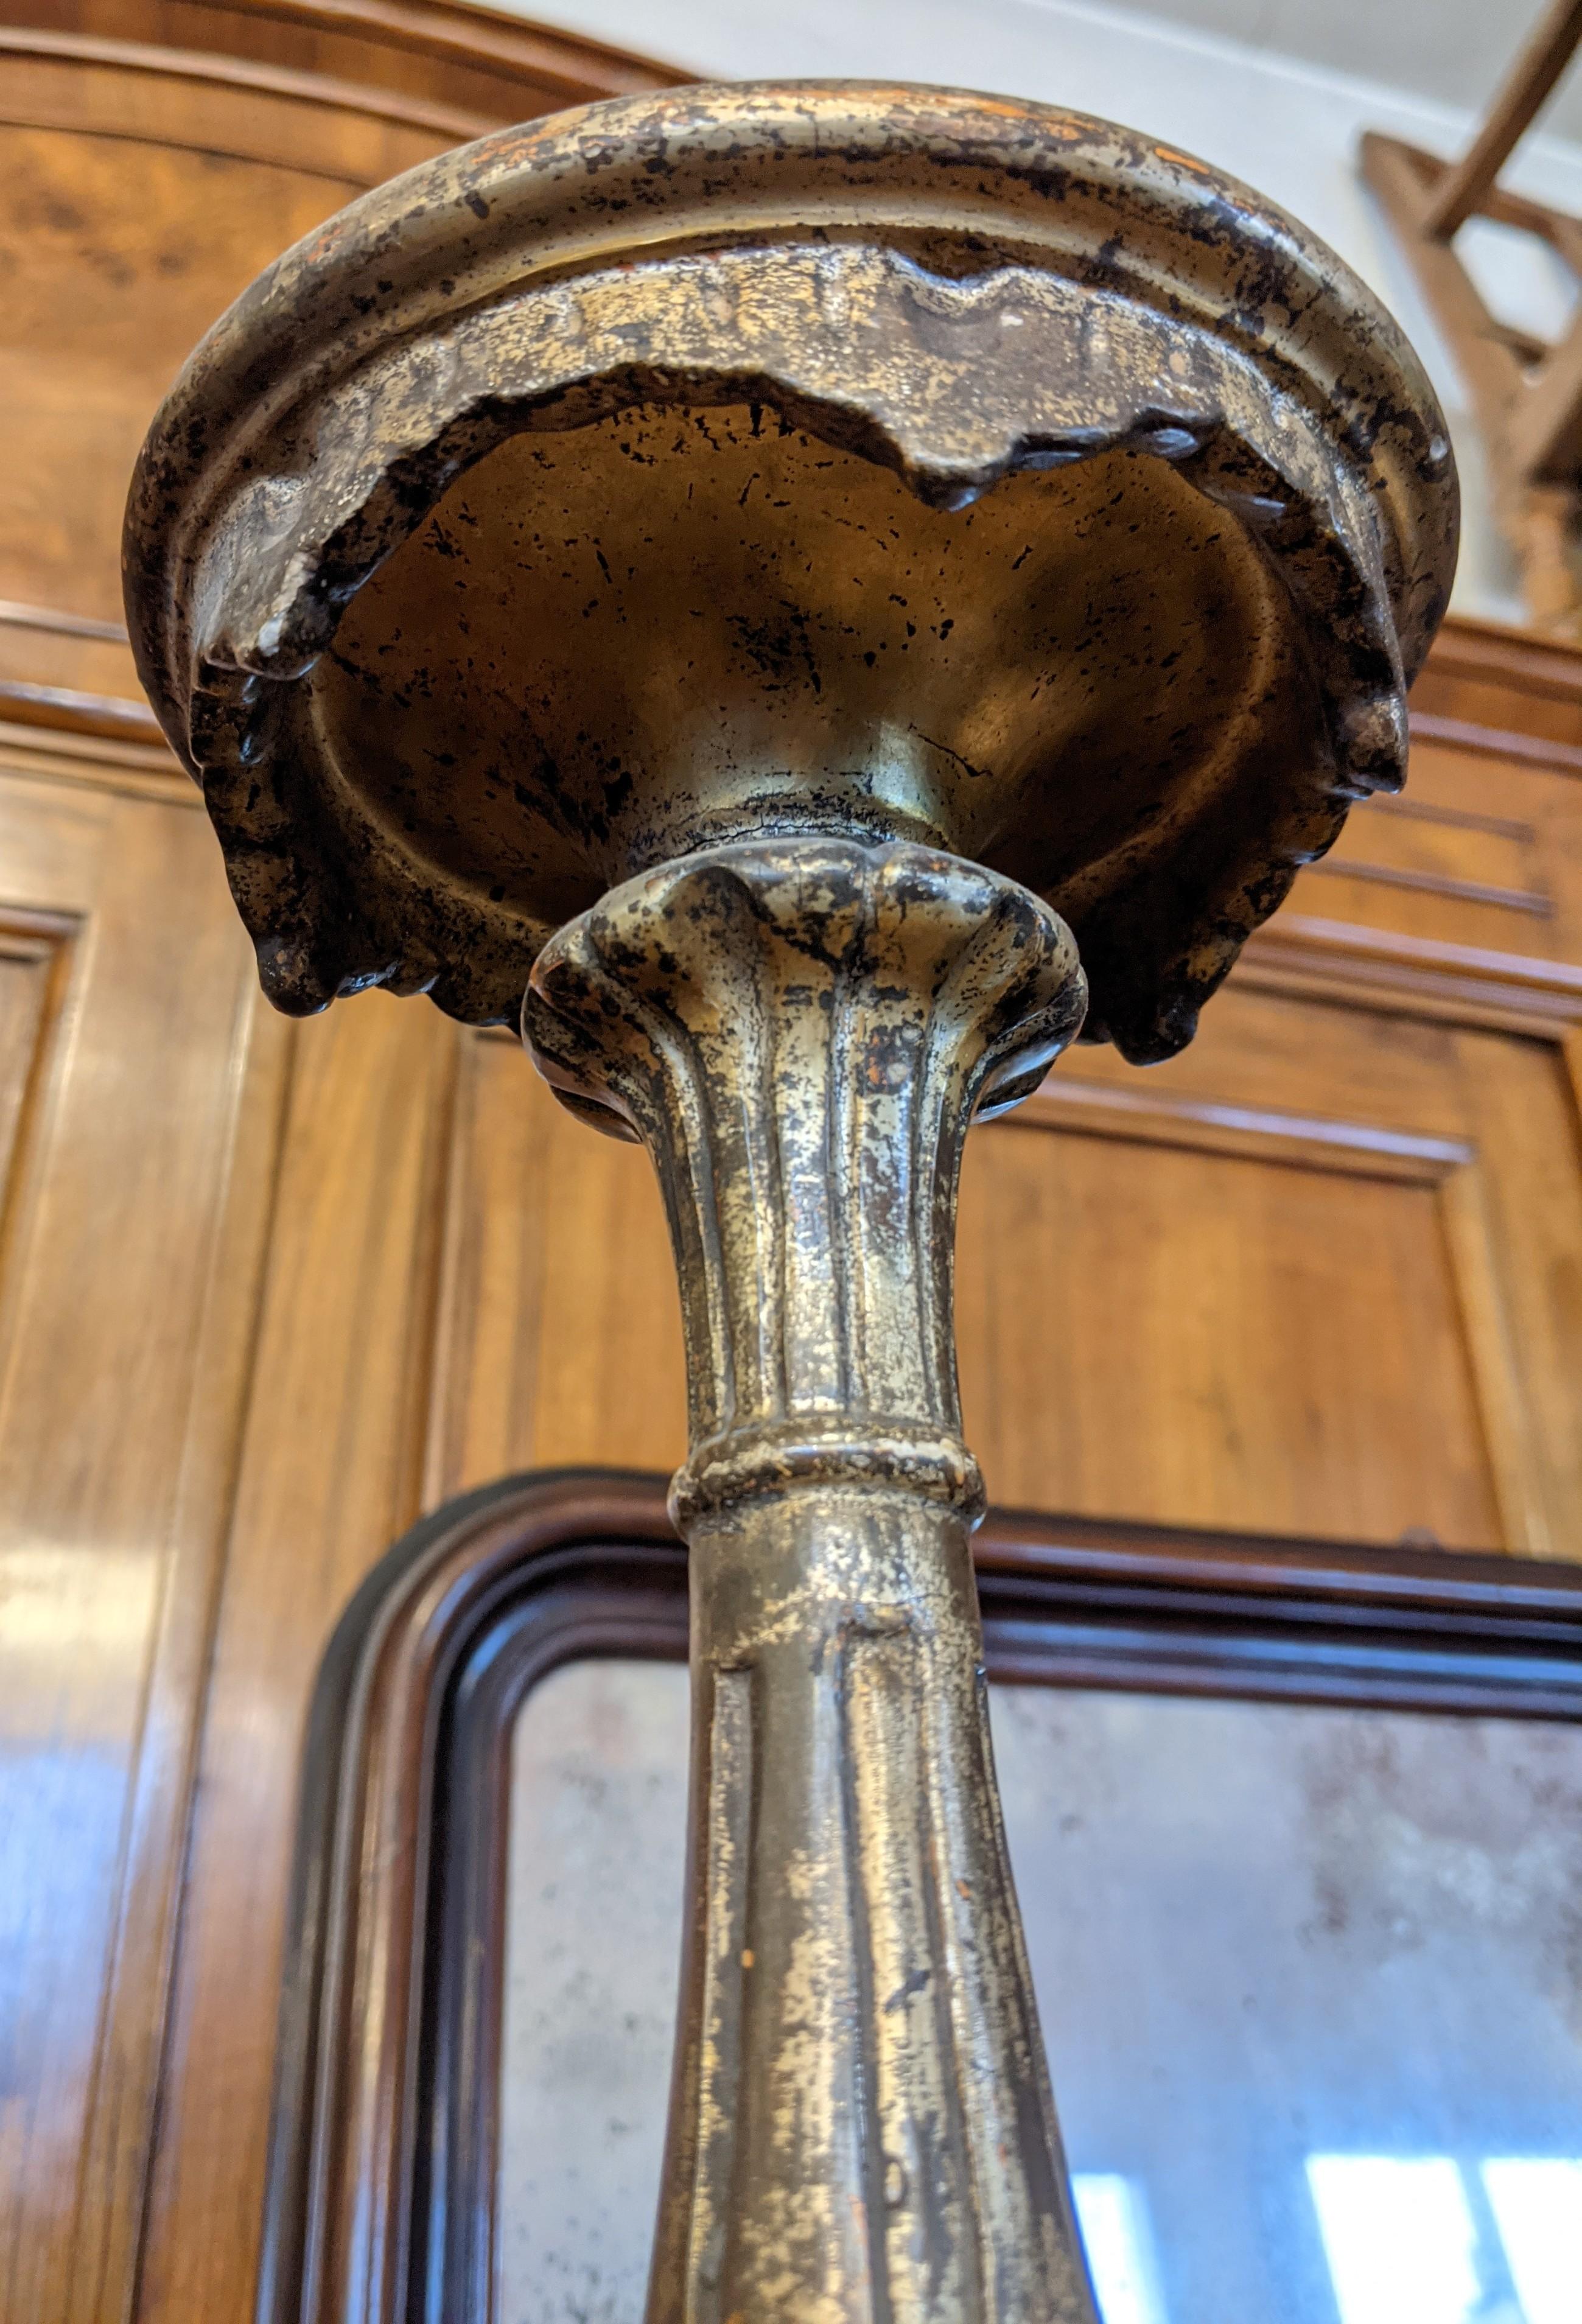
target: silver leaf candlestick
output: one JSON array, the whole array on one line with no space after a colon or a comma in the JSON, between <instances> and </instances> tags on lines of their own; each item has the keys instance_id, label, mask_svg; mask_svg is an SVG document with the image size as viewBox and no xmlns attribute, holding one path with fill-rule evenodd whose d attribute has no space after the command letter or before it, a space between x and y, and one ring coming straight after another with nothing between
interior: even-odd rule
<instances>
[{"instance_id":1,"label":"silver leaf candlestick","mask_svg":"<svg viewBox=\"0 0 1582 2324\"><path fill-rule=\"evenodd\" d=\"M1444 607L1455 549L1455 473L1434 397L1393 326L1331 254L1243 188L1126 132L1051 109L949 92L810 84L680 90L564 115L450 153L358 202L262 277L198 350L149 437L127 517L127 604L150 696L204 791L271 998L299 1012L372 984L425 993L469 1023L514 1020L555 1089L584 1119L648 1146L663 1187L683 1298L692 1442L671 1505L691 1547L694 1731L690 1911L649 2324L1089 2324L1095 2312L1069 2196L993 1780L970 1545L983 1488L961 1432L950 1296L958 1167L972 1118L1016 1102L1079 1030L1144 1063L1179 1049L1242 944L1362 797L1403 779L1405 689Z\"/></svg>"}]
</instances>

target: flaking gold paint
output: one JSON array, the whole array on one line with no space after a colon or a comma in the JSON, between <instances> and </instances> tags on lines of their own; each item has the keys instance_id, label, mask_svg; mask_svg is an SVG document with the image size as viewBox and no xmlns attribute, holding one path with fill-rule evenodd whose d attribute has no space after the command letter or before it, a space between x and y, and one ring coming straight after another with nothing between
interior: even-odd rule
<instances>
[{"instance_id":1,"label":"flaking gold paint","mask_svg":"<svg viewBox=\"0 0 1582 2324\"><path fill-rule=\"evenodd\" d=\"M1361 797L1402 779L1405 692L1449 595L1457 495L1443 421L1412 350L1335 256L1243 187L1110 124L966 92L805 84L673 91L499 134L379 189L279 262L206 340L150 433L127 512L127 605L139 665L171 742L200 779L271 997L296 1012L377 982L483 1023L522 1012L532 1054L575 1112L648 1146L664 1190L682 1291L692 1441L671 1504L693 1553L694 1793L689 1947L648 2324L1093 2324L994 1788L970 1544L983 1485L961 1432L951 1308L957 1174L970 1120L1026 1094L1081 1025L1142 1061L1178 1049L1241 945Z\"/></svg>"},{"instance_id":2,"label":"flaking gold paint","mask_svg":"<svg viewBox=\"0 0 1582 2324\"><path fill-rule=\"evenodd\" d=\"M673 1497L694 1548L694 1831L704 1835L704 1922L694 1924L649 2324L720 2324L734 2311L808 2324L955 2324L965 2318L1085 2324L1093 2313L1063 2176L1025 1955L992 1794L968 1541L981 1490L960 1431L949 1297L957 1173L967 1127L980 1103L1013 1102L1081 1022L1081 976L1069 936L1044 904L1001 878L918 845L766 840L704 850L619 888L549 944L536 965L523 1024L539 1063L568 1097L643 1135L658 1168L682 1273L693 1375L694 1451ZM722 1686L746 1686L753 1748L722 1748L717 1705ZM722 1832L746 1833L747 1863L720 1876ZM728 2055L720 1990L733 1975Z\"/></svg>"}]
</instances>

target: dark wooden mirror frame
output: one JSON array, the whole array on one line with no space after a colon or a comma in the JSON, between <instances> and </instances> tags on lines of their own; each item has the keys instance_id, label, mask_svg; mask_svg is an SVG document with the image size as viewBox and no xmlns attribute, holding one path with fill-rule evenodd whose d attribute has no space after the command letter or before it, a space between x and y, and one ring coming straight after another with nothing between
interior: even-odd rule
<instances>
[{"instance_id":1,"label":"dark wooden mirror frame","mask_svg":"<svg viewBox=\"0 0 1582 2324\"><path fill-rule=\"evenodd\" d=\"M561 1663L597 1655L685 1660L687 1642L686 1557L666 1517L664 1480L630 1471L566 1470L515 1476L446 1503L395 1544L349 1605L323 1662L308 1734L278 2060L259 2323L480 2324L492 2314L497 2098L510 1738L515 1712L530 1688ZM1506 1716L1582 1719L1582 1566L1441 1550L1393 1549L995 1511L976 1541L988 1663L994 1680Z\"/></svg>"}]
</instances>

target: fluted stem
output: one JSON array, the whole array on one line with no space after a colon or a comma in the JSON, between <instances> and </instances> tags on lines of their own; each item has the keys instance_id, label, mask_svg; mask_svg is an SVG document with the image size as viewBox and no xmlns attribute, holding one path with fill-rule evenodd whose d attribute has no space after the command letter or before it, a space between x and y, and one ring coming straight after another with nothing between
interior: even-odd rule
<instances>
[{"instance_id":1,"label":"fluted stem","mask_svg":"<svg viewBox=\"0 0 1582 2324\"><path fill-rule=\"evenodd\" d=\"M970 1540L982 1490L960 1432L950 1290L961 1147L975 1107L1022 1094L1080 1022L1082 982L1069 935L1044 905L996 875L917 847L807 839L746 843L701 853L627 884L558 936L537 965L524 1021L536 1057L561 1089L644 1137L660 1172L677 1258L687 1341L693 1446L672 1500L692 1547L693 1774L691 1894L681 2022L648 2324L1090 2324L1094 2311L1072 2218L994 1784Z\"/></svg>"}]
</instances>

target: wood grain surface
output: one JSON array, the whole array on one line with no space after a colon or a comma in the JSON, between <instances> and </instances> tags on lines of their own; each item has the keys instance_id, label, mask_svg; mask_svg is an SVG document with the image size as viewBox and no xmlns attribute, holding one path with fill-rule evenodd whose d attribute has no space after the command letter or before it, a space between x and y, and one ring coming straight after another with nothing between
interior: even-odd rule
<instances>
[{"instance_id":1,"label":"wood grain surface","mask_svg":"<svg viewBox=\"0 0 1582 2324\"><path fill-rule=\"evenodd\" d=\"M206 818L134 696L115 567L126 468L155 401L196 336L265 261L357 190L483 121L669 76L482 12L410 0L118 0L56 10L11 0L0 69L0 238L15 259L0 321L0 391L14 419L0 487L0 2314L11 2324L244 2324L254 2295L289 1870L307 1706L326 1639L392 1536L449 1494L525 1466L596 1462L664 1471L685 1451L679 1321L658 1196L642 1154L591 1136L555 1107L514 1043L373 993L296 1027L264 1011ZM1582 1557L1582 658L1536 641L1455 624L1419 682L1413 777L1403 802L1360 810L1332 862L1306 872L1179 1060L1137 1074L1099 1049L1072 1052L1027 1111L969 1140L959 1282L966 1424L995 1497L1091 1518Z\"/></svg>"}]
</instances>

